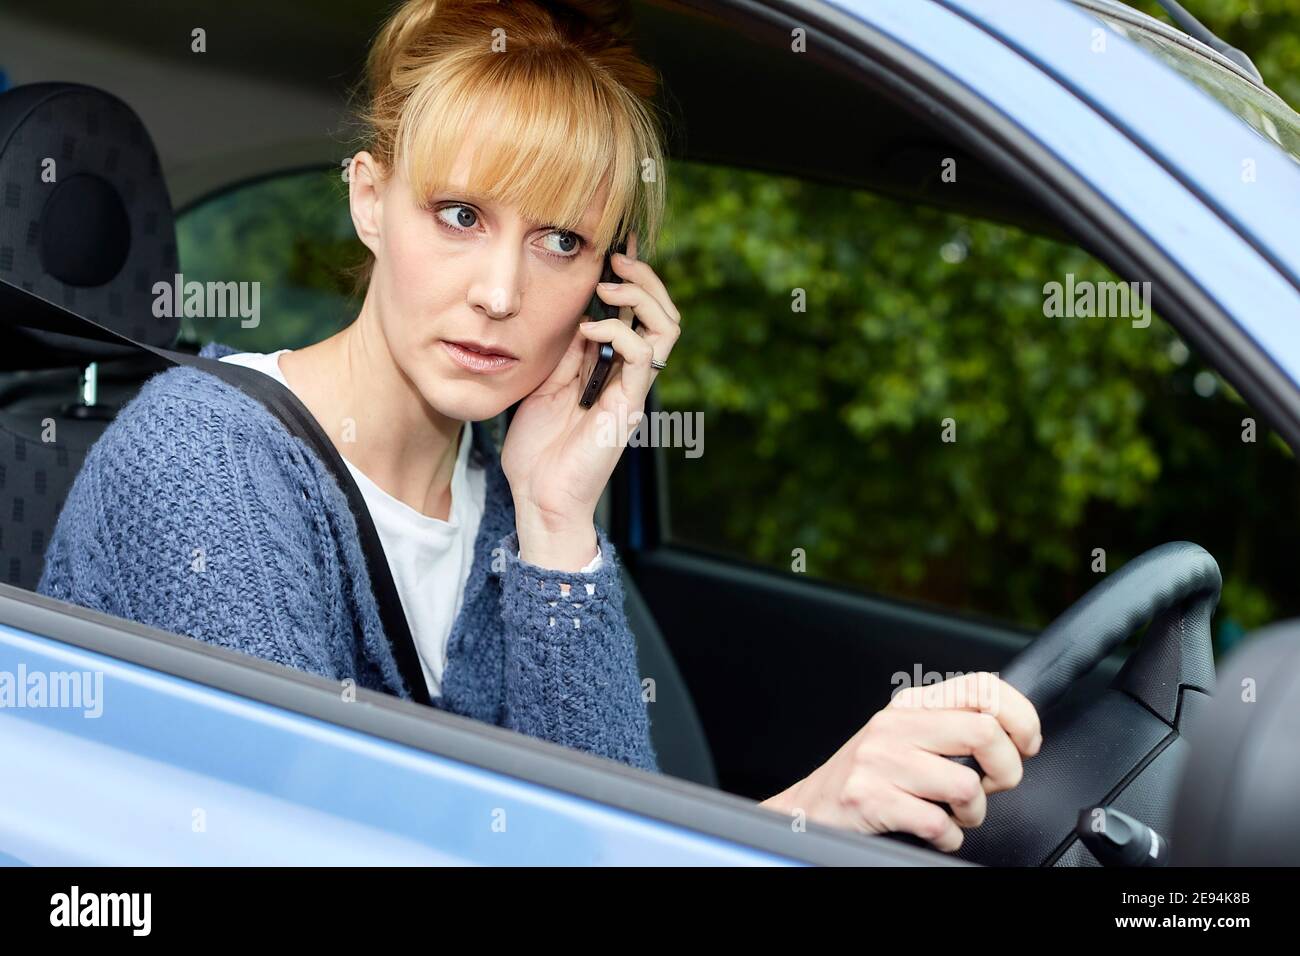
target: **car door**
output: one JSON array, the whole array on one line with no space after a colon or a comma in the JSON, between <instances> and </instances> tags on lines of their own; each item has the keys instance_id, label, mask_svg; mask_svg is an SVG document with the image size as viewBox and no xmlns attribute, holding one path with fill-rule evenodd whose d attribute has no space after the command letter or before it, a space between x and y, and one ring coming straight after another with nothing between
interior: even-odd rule
<instances>
[{"instance_id":1,"label":"car door","mask_svg":"<svg viewBox=\"0 0 1300 956\"><path fill-rule=\"evenodd\" d=\"M338 684L0 584L0 673L6 704L0 711L0 752L12 777L0 800L0 862L33 865L439 865L443 864L656 865L908 864L937 856L890 842L846 837L813 824L805 831L736 797L641 771L364 689L353 694Z\"/></svg>"}]
</instances>

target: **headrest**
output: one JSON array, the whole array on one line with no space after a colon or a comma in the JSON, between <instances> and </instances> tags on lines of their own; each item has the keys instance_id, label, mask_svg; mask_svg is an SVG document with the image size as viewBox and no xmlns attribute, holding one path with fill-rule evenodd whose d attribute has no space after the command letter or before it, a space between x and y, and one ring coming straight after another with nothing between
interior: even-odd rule
<instances>
[{"instance_id":1,"label":"headrest","mask_svg":"<svg viewBox=\"0 0 1300 956\"><path fill-rule=\"evenodd\" d=\"M154 145L137 114L118 98L90 86L52 81L17 87L0 95L0 278L130 337L156 346L172 346L179 330L178 318L153 315L154 284L172 281L179 268L171 202ZM15 328L16 317L0 313L0 368L31 369L79 364L132 354L129 349L54 333Z\"/></svg>"},{"instance_id":2,"label":"headrest","mask_svg":"<svg viewBox=\"0 0 1300 956\"><path fill-rule=\"evenodd\" d=\"M1296 794L1300 792L1300 628L1300 620L1274 624L1248 637L1222 666L1212 701L1192 717L1187 730L1190 754L1176 801L1170 845L1170 863L1182 866L1300 866L1300 826L1295 825Z\"/></svg>"}]
</instances>

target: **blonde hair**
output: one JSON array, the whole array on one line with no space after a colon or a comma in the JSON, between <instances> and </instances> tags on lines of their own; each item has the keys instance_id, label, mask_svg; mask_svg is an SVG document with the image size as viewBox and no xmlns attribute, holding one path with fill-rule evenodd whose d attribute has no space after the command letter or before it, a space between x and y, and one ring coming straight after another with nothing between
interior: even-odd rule
<instances>
[{"instance_id":1,"label":"blonde hair","mask_svg":"<svg viewBox=\"0 0 1300 956\"><path fill-rule=\"evenodd\" d=\"M592 241L601 252L636 230L639 257L646 257L654 246L664 206L662 134L652 101L659 83L656 71L640 60L626 38L626 8L615 0L543 4L535 0L407 0L389 17L372 42L366 63L362 143L389 175L398 163L420 203L447 186L451 167L467 137L481 136L466 189L516 207L525 218L567 230L575 230L602 185L609 184L607 201ZM358 271L359 287L368 282L374 258L369 256Z\"/></svg>"}]
</instances>

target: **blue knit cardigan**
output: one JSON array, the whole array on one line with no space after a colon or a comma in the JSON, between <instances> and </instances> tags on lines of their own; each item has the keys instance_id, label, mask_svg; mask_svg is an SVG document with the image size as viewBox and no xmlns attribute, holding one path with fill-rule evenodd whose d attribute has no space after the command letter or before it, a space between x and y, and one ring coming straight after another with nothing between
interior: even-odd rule
<instances>
[{"instance_id":1,"label":"blue knit cardigan","mask_svg":"<svg viewBox=\"0 0 1300 956\"><path fill-rule=\"evenodd\" d=\"M318 458L257 401L209 373L179 366L151 377L91 448L58 519L38 588L39 593L316 674L410 699L379 617L348 499ZM595 529L604 560L600 570L586 574L546 570L518 559L512 496L492 440L481 424L474 424L474 454L486 469L486 503L461 609L449 638L446 671L435 707L646 769L658 772L614 548L600 528ZM236 350L214 341L199 354L217 359Z\"/></svg>"}]
</instances>

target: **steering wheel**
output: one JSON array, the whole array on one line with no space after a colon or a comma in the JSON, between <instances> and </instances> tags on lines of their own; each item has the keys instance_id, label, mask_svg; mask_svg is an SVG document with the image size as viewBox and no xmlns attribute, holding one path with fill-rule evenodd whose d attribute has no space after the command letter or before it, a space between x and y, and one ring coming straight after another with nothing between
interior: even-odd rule
<instances>
[{"instance_id":1,"label":"steering wheel","mask_svg":"<svg viewBox=\"0 0 1300 956\"><path fill-rule=\"evenodd\" d=\"M1009 662L999 676L1026 696L1041 715L1044 742L1039 753L1025 761L1022 783L1011 790L989 796L986 818L980 827L965 830L959 858L991 865L1095 865L1095 860L1074 834L1080 808L1105 804L1130 813L1167 837L1178 778L1188 746L1181 730L1191 711L1207 702L1215 679L1210 624L1222 585L1218 564L1204 548L1189 542L1171 542L1147 551L1104 579L1062 614ZM1143 625L1151 625L1105 694L1092 700L1056 708L1069 689ZM953 757L959 762L980 770L972 757ZM891 835L914 844L918 839L905 834Z\"/></svg>"}]
</instances>

